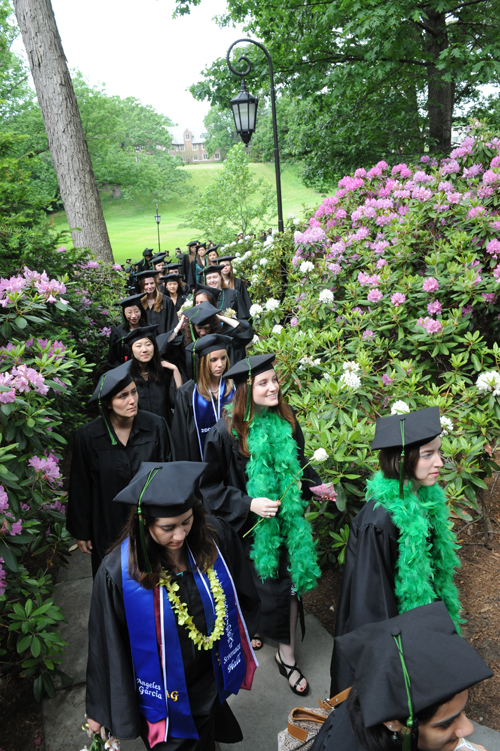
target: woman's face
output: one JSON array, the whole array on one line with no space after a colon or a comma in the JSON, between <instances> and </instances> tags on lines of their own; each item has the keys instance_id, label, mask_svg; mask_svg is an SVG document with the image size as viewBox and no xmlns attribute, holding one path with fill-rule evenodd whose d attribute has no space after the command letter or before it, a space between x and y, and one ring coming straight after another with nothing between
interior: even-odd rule
<instances>
[{"instance_id":1,"label":"woman's face","mask_svg":"<svg viewBox=\"0 0 500 751\"><path fill-rule=\"evenodd\" d=\"M210 262L213 262L217 260L217 251L209 251L208 254L208 258Z\"/></svg>"},{"instance_id":2,"label":"woman's face","mask_svg":"<svg viewBox=\"0 0 500 751\"><path fill-rule=\"evenodd\" d=\"M198 255L201 259L202 258L204 257L206 252L206 248L204 247L200 247L198 250Z\"/></svg>"},{"instance_id":3,"label":"woman's face","mask_svg":"<svg viewBox=\"0 0 500 751\"><path fill-rule=\"evenodd\" d=\"M213 273L208 273L205 275L206 285L215 289L220 289L221 280L221 276L218 271Z\"/></svg>"},{"instance_id":4,"label":"woman's face","mask_svg":"<svg viewBox=\"0 0 500 751\"><path fill-rule=\"evenodd\" d=\"M440 471L444 464L440 453L441 441L439 436L429 443L420 447L419 452L419 456L414 471L414 475L416 480L425 486L432 486L438 481Z\"/></svg>"},{"instance_id":5,"label":"woman's face","mask_svg":"<svg viewBox=\"0 0 500 751\"><path fill-rule=\"evenodd\" d=\"M176 517L159 518L149 527L149 531L152 537L156 542L169 550L178 550L183 547L185 539L191 530L193 523L193 510L191 509L183 514Z\"/></svg>"},{"instance_id":6,"label":"woman's face","mask_svg":"<svg viewBox=\"0 0 500 751\"><path fill-rule=\"evenodd\" d=\"M138 394L134 381L110 399L111 410L119 417L128 418L135 416L137 414L138 404Z\"/></svg>"},{"instance_id":7,"label":"woman's face","mask_svg":"<svg viewBox=\"0 0 500 751\"><path fill-rule=\"evenodd\" d=\"M277 376L273 368L255 377L252 386L252 398L255 405L266 407L270 407L277 406L280 388Z\"/></svg>"},{"instance_id":8,"label":"woman's face","mask_svg":"<svg viewBox=\"0 0 500 751\"><path fill-rule=\"evenodd\" d=\"M154 277L149 278L149 277L144 280L144 292L147 294L152 294L155 290L156 285Z\"/></svg>"},{"instance_id":9,"label":"woman's face","mask_svg":"<svg viewBox=\"0 0 500 751\"><path fill-rule=\"evenodd\" d=\"M126 319L129 323L133 325L137 325L140 321L141 317L141 312L139 308L135 305L127 307L124 308L124 315Z\"/></svg>"},{"instance_id":10,"label":"woman's face","mask_svg":"<svg viewBox=\"0 0 500 751\"><path fill-rule=\"evenodd\" d=\"M148 338L144 338L133 342L132 347L132 352L135 359L142 363L147 363L152 360L154 353L154 346L152 341Z\"/></svg>"},{"instance_id":11,"label":"woman's face","mask_svg":"<svg viewBox=\"0 0 500 751\"><path fill-rule=\"evenodd\" d=\"M163 272L165 265L164 261L161 261L154 264L154 269Z\"/></svg>"},{"instance_id":12,"label":"woman's face","mask_svg":"<svg viewBox=\"0 0 500 751\"><path fill-rule=\"evenodd\" d=\"M211 328L210 324L206 324L201 326L194 325L195 330L199 337L202 337L210 333L210 328Z\"/></svg>"},{"instance_id":13,"label":"woman's face","mask_svg":"<svg viewBox=\"0 0 500 751\"><path fill-rule=\"evenodd\" d=\"M166 283L166 287L169 293L174 294L178 293L178 282L176 281L169 281Z\"/></svg>"},{"instance_id":14,"label":"woman's face","mask_svg":"<svg viewBox=\"0 0 500 751\"><path fill-rule=\"evenodd\" d=\"M224 262L221 264L222 268L222 275L225 276L229 276L231 272L231 263L229 262Z\"/></svg>"},{"instance_id":15,"label":"woman's face","mask_svg":"<svg viewBox=\"0 0 500 751\"><path fill-rule=\"evenodd\" d=\"M220 378L224 372L227 364L227 353L225 349L221 349L213 352L208 355L209 359L209 367L211 375L217 378Z\"/></svg>"},{"instance_id":16,"label":"woman's face","mask_svg":"<svg viewBox=\"0 0 500 751\"><path fill-rule=\"evenodd\" d=\"M418 746L421 751L453 751L457 745L459 739L471 735L474 731L473 725L467 718L464 712L468 697L468 689L456 695L448 702L440 706L438 711L430 720L419 724L419 739Z\"/></svg>"},{"instance_id":17,"label":"woman's face","mask_svg":"<svg viewBox=\"0 0 500 751\"><path fill-rule=\"evenodd\" d=\"M203 292L200 292L195 295L194 301L196 305L200 304L205 301L209 302L207 294Z\"/></svg>"}]
</instances>

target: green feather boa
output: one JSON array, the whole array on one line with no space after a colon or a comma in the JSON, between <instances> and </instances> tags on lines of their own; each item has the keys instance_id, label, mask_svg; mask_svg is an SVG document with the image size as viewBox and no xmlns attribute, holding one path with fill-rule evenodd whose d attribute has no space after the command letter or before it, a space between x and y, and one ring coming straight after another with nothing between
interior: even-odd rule
<instances>
[{"instance_id":1,"label":"green feather boa","mask_svg":"<svg viewBox=\"0 0 500 751\"><path fill-rule=\"evenodd\" d=\"M432 602L439 598L444 602L456 627L460 632L460 624L465 622L460 617L460 604L458 591L453 582L454 571L461 565L455 551L460 548L451 529L445 493L439 485L419 487L417 498L409 485L404 485L404 499L399 498L399 481L384 478L379 471L367 484L366 500L375 499L375 507L381 505L386 509L399 532L399 556L396 568L395 593L400 613Z\"/></svg>"},{"instance_id":2,"label":"green feather boa","mask_svg":"<svg viewBox=\"0 0 500 751\"><path fill-rule=\"evenodd\" d=\"M288 552L291 579L299 597L314 587L321 572L317 562L317 554L310 526L303 516L307 503L302 499L298 485L295 481L286 493L276 517L266 519L256 527L250 556L261 579L277 578L281 545L285 546ZM266 497L277 501L281 497L292 480L301 470L298 458L298 448L293 436L291 425L272 410L255 416L249 429L248 442L250 457L246 470L248 478L247 492L252 498Z\"/></svg>"}]
</instances>

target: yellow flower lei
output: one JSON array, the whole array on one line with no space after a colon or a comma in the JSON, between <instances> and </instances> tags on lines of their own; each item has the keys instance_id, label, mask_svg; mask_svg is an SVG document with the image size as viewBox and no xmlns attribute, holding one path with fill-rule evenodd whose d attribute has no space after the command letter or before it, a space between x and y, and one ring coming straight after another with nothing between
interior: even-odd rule
<instances>
[{"instance_id":1,"label":"yellow flower lei","mask_svg":"<svg viewBox=\"0 0 500 751\"><path fill-rule=\"evenodd\" d=\"M179 588L179 584L171 580L170 576L163 572L159 581L159 586L164 586L167 591L167 595L179 625L184 625L189 633L189 638L191 638L200 651L202 649L211 650L215 642L219 640L224 632L226 615L226 597L215 571L212 566L206 571L210 584L210 588L215 604L216 621L211 635L207 636L200 632L189 613L186 604L182 602L177 594Z\"/></svg>"}]
</instances>

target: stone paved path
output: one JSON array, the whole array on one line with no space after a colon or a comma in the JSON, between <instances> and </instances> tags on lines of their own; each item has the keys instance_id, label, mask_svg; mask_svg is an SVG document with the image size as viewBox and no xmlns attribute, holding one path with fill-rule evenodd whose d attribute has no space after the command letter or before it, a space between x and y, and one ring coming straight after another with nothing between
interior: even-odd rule
<instances>
[{"instance_id":1,"label":"stone paved path","mask_svg":"<svg viewBox=\"0 0 500 751\"><path fill-rule=\"evenodd\" d=\"M318 699L328 698L330 657L332 648L332 638L313 616L306 616L307 633L304 642L297 647L297 662L311 684L311 691L303 702L290 691L284 678L279 675L274 659L277 644L267 643L257 654L260 666L256 673L252 691L241 691L239 695L229 700L242 728L244 739L241 743L232 745L220 744L223 751L277 751L277 733L286 726L288 712L295 706L315 707ZM73 685L69 688L59 688L54 699L44 699L43 706L46 751L80 751L86 743L86 736L79 728L84 720L85 706L85 672L87 653L87 624L92 584L90 558L76 551L72 554L69 569L60 571L56 602L63 608L68 621L61 629L63 638L68 642L63 670L73 677ZM500 733L477 724L472 740L484 745L488 751L500 751ZM122 741L122 751L144 751L142 740Z\"/></svg>"}]
</instances>

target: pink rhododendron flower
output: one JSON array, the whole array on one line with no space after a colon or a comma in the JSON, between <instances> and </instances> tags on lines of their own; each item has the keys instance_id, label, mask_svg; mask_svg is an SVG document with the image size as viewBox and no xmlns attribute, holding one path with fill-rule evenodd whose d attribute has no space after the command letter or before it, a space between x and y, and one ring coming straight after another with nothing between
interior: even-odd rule
<instances>
[{"instance_id":1,"label":"pink rhododendron flower","mask_svg":"<svg viewBox=\"0 0 500 751\"><path fill-rule=\"evenodd\" d=\"M485 185L491 185L496 183L500 181L500 173L497 173L490 169L485 171L483 175L482 180Z\"/></svg>"},{"instance_id":2,"label":"pink rhododendron flower","mask_svg":"<svg viewBox=\"0 0 500 751\"><path fill-rule=\"evenodd\" d=\"M387 260L383 258L381 258L377 261L376 265L377 269L378 267L379 269L388 264Z\"/></svg>"},{"instance_id":3,"label":"pink rhododendron flower","mask_svg":"<svg viewBox=\"0 0 500 751\"><path fill-rule=\"evenodd\" d=\"M427 292L433 292L438 290L439 288L439 284L436 278L432 277L427 277L424 281L422 287L423 290Z\"/></svg>"},{"instance_id":4,"label":"pink rhododendron flower","mask_svg":"<svg viewBox=\"0 0 500 751\"><path fill-rule=\"evenodd\" d=\"M395 307L399 307L399 305L404 304L406 301L406 297L403 293L397 292L392 295L391 296L391 302Z\"/></svg>"},{"instance_id":5,"label":"pink rhododendron flower","mask_svg":"<svg viewBox=\"0 0 500 751\"><path fill-rule=\"evenodd\" d=\"M333 263L328 265L328 269L330 270L332 274L337 275L341 272L341 267L339 263Z\"/></svg>"},{"instance_id":6,"label":"pink rhododendron flower","mask_svg":"<svg viewBox=\"0 0 500 751\"><path fill-rule=\"evenodd\" d=\"M371 289L367 296L367 299L371 302L376 302L380 301L383 297L382 293L376 288L372 288L374 289Z\"/></svg>"},{"instance_id":7,"label":"pink rhododendron flower","mask_svg":"<svg viewBox=\"0 0 500 751\"><path fill-rule=\"evenodd\" d=\"M82 267L85 269L94 269L99 267L99 265L97 261L95 261L90 260L87 264Z\"/></svg>"},{"instance_id":8,"label":"pink rhododendron flower","mask_svg":"<svg viewBox=\"0 0 500 751\"><path fill-rule=\"evenodd\" d=\"M1 484L0 487L0 513L4 513L8 508L8 496L3 486Z\"/></svg>"},{"instance_id":9,"label":"pink rhododendron flower","mask_svg":"<svg viewBox=\"0 0 500 751\"><path fill-rule=\"evenodd\" d=\"M120 264L113 264L112 267L113 270L118 271L122 271L122 268Z\"/></svg>"},{"instance_id":10,"label":"pink rhododendron flower","mask_svg":"<svg viewBox=\"0 0 500 751\"><path fill-rule=\"evenodd\" d=\"M111 328L107 327L103 327L100 331L100 335L101 334L108 337L111 335Z\"/></svg>"},{"instance_id":11,"label":"pink rhododendron flower","mask_svg":"<svg viewBox=\"0 0 500 751\"><path fill-rule=\"evenodd\" d=\"M48 481L56 480L60 479L60 472L57 459L53 454L49 454L49 456L40 458L41 457L34 456L28 461L28 465L32 467L37 474L41 474L42 478Z\"/></svg>"},{"instance_id":12,"label":"pink rhododendron flower","mask_svg":"<svg viewBox=\"0 0 500 751\"><path fill-rule=\"evenodd\" d=\"M389 375L384 373L382 377L382 381L384 385L388 386L392 384L392 380Z\"/></svg>"},{"instance_id":13,"label":"pink rhododendron flower","mask_svg":"<svg viewBox=\"0 0 500 751\"><path fill-rule=\"evenodd\" d=\"M431 318L427 317L426 318L417 320L417 325L423 326L426 330L428 334L432 334L441 332L442 326L441 322Z\"/></svg>"},{"instance_id":14,"label":"pink rhododendron flower","mask_svg":"<svg viewBox=\"0 0 500 751\"><path fill-rule=\"evenodd\" d=\"M496 155L498 156L493 157L492 162L491 160L490 166L492 169L500 167L500 155Z\"/></svg>"},{"instance_id":15,"label":"pink rhododendron flower","mask_svg":"<svg viewBox=\"0 0 500 751\"><path fill-rule=\"evenodd\" d=\"M298 320L294 315L290 321L290 326L293 327L297 326L298 322Z\"/></svg>"},{"instance_id":16,"label":"pink rhododendron flower","mask_svg":"<svg viewBox=\"0 0 500 751\"><path fill-rule=\"evenodd\" d=\"M427 305L427 310L430 315L440 314L442 310L442 304L438 301L433 301Z\"/></svg>"},{"instance_id":17,"label":"pink rhododendron flower","mask_svg":"<svg viewBox=\"0 0 500 751\"><path fill-rule=\"evenodd\" d=\"M375 334L371 329L368 329L364 331L362 336L363 340L369 340L373 338L374 338Z\"/></svg>"},{"instance_id":18,"label":"pink rhododendron flower","mask_svg":"<svg viewBox=\"0 0 500 751\"><path fill-rule=\"evenodd\" d=\"M430 156L426 155L424 155L420 157L420 161L423 163L426 163L430 161Z\"/></svg>"},{"instance_id":19,"label":"pink rhododendron flower","mask_svg":"<svg viewBox=\"0 0 500 751\"><path fill-rule=\"evenodd\" d=\"M23 533L22 532L22 522L20 519L19 521L12 523L11 528L9 532L12 536Z\"/></svg>"},{"instance_id":20,"label":"pink rhododendron flower","mask_svg":"<svg viewBox=\"0 0 500 751\"><path fill-rule=\"evenodd\" d=\"M487 304L492 304L496 301L497 297L498 296L494 293L482 293L482 297L483 297Z\"/></svg>"},{"instance_id":21,"label":"pink rhododendron flower","mask_svg":"<svg viewBox=\"0 0 500 751\"><path fill-rule=\"evenodd\" d=\"M481 206L477 206L479 207L472 207L467 214L467 218L476 218L486 212L485 208Z\"/></svg>"},{"instance_id":22,"label":"pink rhododendron flower","mask_svg":"<svg viewBox=\"0 0 500 751\"><path fill-rule=\"evenodd\" d=\"M500 241L496 239L495 239L488 241L486 248L487 253L496 256L500 254Z\"/></svg>"},{"instance_id":23,"label":"pink rhododendron flower","mask_svg":"<svg viewBox=\"0 0 500 751\"><path fill-rule=\"evenodd\" d=\"M460 167L458 163L454 158L449 160L444 160L440 169L442 175L451 174L460 172Z\"/></svg>"},{"instance_id":24,"label":"pink rhododendron flower","mask_svg":"<svg viewBox=\"0 0 500 751\"><path fill-rule=\"evenodd\" d=\"M56 251L57 253L61 253L66 252L67 249L63 246L60 246Z\"/></svg>"}]
</instances>

